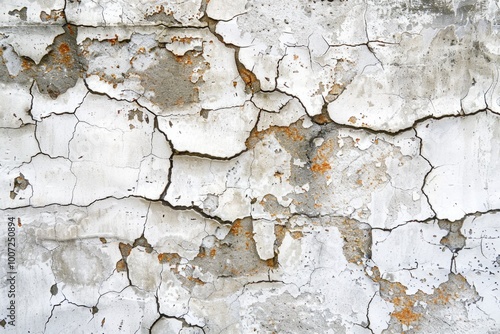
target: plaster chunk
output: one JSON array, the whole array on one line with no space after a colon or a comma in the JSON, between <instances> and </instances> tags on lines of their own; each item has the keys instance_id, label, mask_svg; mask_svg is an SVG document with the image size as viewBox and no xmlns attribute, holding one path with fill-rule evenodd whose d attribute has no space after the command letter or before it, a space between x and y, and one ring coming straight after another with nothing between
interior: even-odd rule
<instances>
[{"instance_id":1,"label":"plaster chunk","mask_svg":"<svg viewBox=\"0 0 500 334\"><path fill-rule=\"evenodd\" d=\"M2 162L2 166L7 170L19 166L23 163L29 162L32 156L36 155L39 151L38 144L35 135L35 125L29 124L18 129L12 128L4 128L0 129L0 133L5 140L0 147L0 158Z\"/></svg>"},{"instance_id":2,"label":"plaster chunk","mask_svg":"<svg viewBox=\"0 0 500 334\"><path fill-rule=\"evenodd\" d=\"M253 223L254 238L259 256L263 260L267 260L272 258L275 256L274 251L275 236L274 231L274 222L270 221L260 220L254 220Z\"/></svg>"},{"instance_id":3,"label":"plaster chunk","mask_svg":"<svg viewBox=\"0 0 500 334\"><path fill-rule=\"evenodd\" d=\"M242 176L250 171L251 156L244 153L240 157L234 158L228 161L212 161L203 158L184 156L174 156L172 169L171 184L164 199L174 205L188 206L193 205L198 206L211 215L216 215L222 219L231 221L238 218L242 218L249 215L250 211L250 198L246 194L246 189L248 185L247 177ZM213 204L205 200L212 196L217 197L217 201ZM227 204L229 206L228 211L224 209ZM196 190L196 196L192 193Z\"/></svg>"},{"instance_id":4,"label":"plaster chunk","mask_svg":"<svg viewBox=\"0 0 500 334\"><path fill-rule=\"evenodd\" d=\"M254 94L252 98L252 102L260 109L270 112L277 112L289 102L293 98L281 92L274 91L272 92L262 92L262 91Z\"/></svg>"},{"instance_id":5,"label":"plaster chunk","mask_svg":"<svg viewBox=\"0 0 500 334\"><path fill-rule=\"evenodd\" d=\"M260 131L266 130L272 126L288 126L296 122L300 119L305 120L307 117L305 110L301 104L296 99L292 99L280 108L278 113L271 113L263 111L260 116L259 121L257 125L257 130Z\"/></svg>"},{"instance_id":6,"label":"plaster chunk","mask_svg":"<svg viewBox=\"0 0 500 334\"><path fill-rule=\"evenodd\" d=\"M61 282L60 289L67 299L74 303L90 307L96 304L100 295L99 292L100 285L111 275L115 268L115 262L119 255L118 250L98 241L91 243L76 241L67 243L64 247L56 248L52 253L53 261L53 270L56 281Z\"/></svg>"},{"instance_id":7,"label":"plaster chunk","mask_svg":"<svg viewBox=\"0 0 500 334\"><path fill-rule=\"evenodd\" d=\"M161 280L162 265L159 262L157 256L154 254L149 253L145 250L137 247L132 249L131 253L127 258L127 266L129 273L130 280L134 286L135 286L139 289L150 292L155 292Z\"/></svg>"},{"instance_id":8,"label":"plaster chunk","mask_svg":"<svg viewBox=\"0 0 500 334\"><path fill-rule=\"evenodd\" d=\"M428 159L433 168L428 176L424 189L438 217L442 219L459 220L466 214L478 211L482 212L498 208L500 201L499 193L500 185L496 175L498 163L498 144L497 125L500 119L496 114L488 113L480 113L464 118L447 118L437 121L427 121L417 128L417 132L424 142L422 149L422 155ZM444 144L447 148L445 152L439 150Z\"/></svg>"},{"instance_id":9,"label":"plaster chunk","mask_svg":"<svg viewBox=\"0 0 500 334\"><path fill-rule=\"evenodd\" d=\"M88 92L83 80L79 79L75 86L70 88L64 93L58 96L56 100L45 94L40 92L37 84L35 83L32 89L33 99L33 106L31 112L35 120L40 121L44 118L53 114L69 114L74 113L77 108L81 105Z\"/></svg>"},{"instance_id":10,"label":"plaster chunk","mask_svg":"<svg viewBox=\"0 0 500 334\"><path fill-rule=\"evenodd\" d=\"M450 270L452 255L448 248L439 245L440 240L446 235L446 231L441 230L435 222L425 223L410 222L389 232L378 230L372 230L373 238L372 250L374 262L380 270L382 277L394 282L399 282L407 287L407 294L413 294L420 290L426 293L432 293L437 286L447 280L447 276ZM432 271L432 275L427 274Z\"/></svg>"},{"instance_id":11,"label":"plaster chunk","mask_svg":"<svg viewBox=\"0 0 500 334\"><path fill-rule=\"evenodd\" d=\"M225 109L215 110L203 110L198 114L182 116L168 116L159 118L159 123L160 129L166 133L167 137L171 140L174 147L177 151L194 152L217 157L228 158L241 152L246 149L245 142L254 126L257 121L259 110L251 103L247 102L244 106Z\"/></svg>"},{"instance_id":12,"label":"plaster chunk","mask_svg":"<svg viewBox=\"0 0 500 334\"><path fill-rule=\"evenodd\" d=\"M5 25L23 26L30 25L50 25L56 23L53 21L63 21L64 17L62 11L64 7L64 0L52 0L30 1L29 0L13 1L8 0L0 12L0 24ZM57 16L48 18L46 16L50 16L51 12ZM46 14L45 17L42 13Z\"/></svg>"},{"instance_id":13,"label":"plaster chunk","mask_svg":"<svg viewBox=\"0 0 500 334\"><path fill-rule=\"evenodd\" d=\"M2 102L0 106L0 127L17 128L25 124L33 123L29 113L31 107L30 82L22 83L8 83L0 82L0 98Z\"/></svg>"},{"instance_id":14,"label":"plaster chunk","mask_svg":"<svg viewBox=\"0 0 500 334\"><path fill-rule=\"evenodd\" d=\"M53 115L44 119L37 124L36 132L36 136L40 144L41 152L48 155L53 158L58 157L69 158L69 143L74 135L75 128L79 120L72 114L65 114L63 115Z\"/></svg>"},{"instance_id":15,"label":"plaster chunk","mask_svg":"<svg viewBox=\"0 0 500 334\"><path fill-rule=\"evenodd\" d=\"M4 35L3 42L12 46L18 56L27 57L32 60L33 60L37 65L48 52L48 48L53 42L56 37L64 33L64 29L59 25L43 25L37 24L32 26L16 26L10 27L6 26L0 27L0 35Z\"/></svg>"},{"instance_id":16,"label":"plaster chunk","mask_svg":"<svg viewBox=\"0 0 500 334\"><path fill-rule=\"evenodd\" d=\"M188 312L190 299L189 292L183 287L181 283L171 271L167 268L161 272L161 283L158 287L158 295L159 311L167 316L180 317L184 316Z\"/></svg>"},{"instance_id":17,"label":"plaster chunk","mask_svg":"<svg viewBox=\"0 0 500 334\"><path fill-rule=\"evenodd\" d=\"M498 254L500 247L500 243L496 233L500 229L497 213L490 213L476 217L472 216L465 218L461 231L466 238L465 247L459 251L455 261L455 270L466 278L468 282L474 286L481 299L478 301L476 306L481 310L483 314L475 315L484 320L490 319L498 323L499 319L498 312L500 308L500 296L498 292L498 278L500 274L500 265L498 262Z\"/></svg>"},{"instance_id":18,"label":"plaster chunk","mask_svg":"<svg viewBox=\"0 0 500 334\"><path fill-rule=\"evenodd\" d=\"M398 43L386 45L375 43L371 46L381 65L367 67L363 73L355 77L346 90L338 99L328 105L329 116L335 121L344 124L393 132L411 127L418 120L428 116L459 115L465 105L465 112L471 113L486 107L485 96L493 83L496 71L484 57L471 46L472 40L482 38L482 32L472 32L464 37L458 36L457 28L451 26L443 30L429 31L422 35L402 36ZM405 68L398 66L399 62L405 62Z\"/></svg>"},{"instance_id":19,"label":"plaster chunk","mask_svg":"<svg viewBox=\"0 0 500 334\"><path fill-rule=\"evenodd\" d=\"M45 155L37 155L29 163L24 165L13 173L22 173L29 180L32 193L30 197L30 205L39 206L56 203L61 204L67 204L71 203L73 195L73 191L76 181L76 177L71 171L71 163L68 159L60 158L52 159Z\"/></svg>"},{"instance_id":20,"label":"plaster chunk","mask_svg":"<svg viewBox=\"0 0 500 334\"><path fill-rule=\"evenodd\" d=\"M247 0L241 0L228 2L223 0L215 0L208 3L206 12L209 17L215 20L222 21L227 21L238 15L239 15L245 12L247 3Z\"/></svg>"},{"instance_id":21,"label":"plaster chunk","mask_svg":"<svg viewBox=\"0 0 500 334\"><path fill-rule=\"evenodd\" d=\"M176 2L158 1L147 3L141 3L141 6L137 6L125 1L111 2L107 0L100 0L95 2L91 1L79 3L71 3L65 8L68 21L73 24L90 26L139 25L151 25L164 24L168 26L200 26L204 25L198 20L202 17L202 12L200 11L201 1L197 0L192 0L184 2Z\"/></svg>"},{"instance_id":22,"label":"plaster chunk","mask_svg":"<svg viewBox=\"0 0 500 334\"><path fill-rule=\"evenodd\" d=\"M194 211L175 210L157 203L152 204L148 212L147 223L144 232L145 238L150 242L154 249L161 253L175 253L183 257L191 260L197 255L203 239L208 235L214 235L218 228L218 223L212 220L207 219Z\"/></svg>"},{"instance_id":23,"label":"plaster chunk","mask_svg":"<svg viewBox=\"0 0 500 334\"><path fill-rule=\"evenodd\" d=\"M23 210L26 214L22 219L22 225L28 229L31 237L36 237L36 242L45 245L49 250L58 242L68 242L80 239L92 239L101 243L107 244L117 240L133 244L143 231L149 205L147 201L135 197L121 200L109 199L96 202L88 207L79 207L71 205L63 207L54 204L46 207ZM17 215L16 211L11 211L10 215ZM110 248L115 247L110 244Z\"/></svg>"}]
</instances>

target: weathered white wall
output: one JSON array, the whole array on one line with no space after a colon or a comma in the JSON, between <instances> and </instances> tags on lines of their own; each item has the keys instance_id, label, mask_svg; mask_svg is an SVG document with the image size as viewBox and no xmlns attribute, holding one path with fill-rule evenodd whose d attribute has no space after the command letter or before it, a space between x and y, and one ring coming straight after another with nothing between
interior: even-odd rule
<instances>
[{"instance_id":1,"label":"weathered white wall","mask_svg":"<svg viewBox=\"0 0 500 334\"><path fill-rule=\"evenodd\" d=\"M500 67L499 1L435 0L380 1L376 0L247 0L4 0L0 7L0 278L0 332L30 333L500 333ZM8 306L15 304L15 323Z\"/></svg>"}]
</instances>

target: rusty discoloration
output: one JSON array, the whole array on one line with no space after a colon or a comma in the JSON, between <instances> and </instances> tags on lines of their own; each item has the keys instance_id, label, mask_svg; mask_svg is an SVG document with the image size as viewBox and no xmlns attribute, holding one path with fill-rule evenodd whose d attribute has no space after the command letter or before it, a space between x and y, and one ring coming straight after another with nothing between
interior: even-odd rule
<instances>
[{"instance_id":1,"label":"rusty discoloration","mask_svg":"<svg viewBox=\"0 0 500 334\"><path fill-rule=\"evenodd\" d=\"M199 254L190 262L194 267L198 267L204 272L210 272L215 275L220 276L231 276L236 277L252 275L263 272L267 272L268 268L267 262L260 259L257 252L255 242L253 239L253 224L251 219L247 218L235 221L230 231L223 240L217 241L214 247L208 249L201 246Z\"/></svg>"},{"instance_id":2,"label":"rusty discoloration","mask_svg":"<svg viewBox=\"0 0 500 334\"><path fill-rule=\"evenodd\" d=\"M181 259L179 255L175 253L161 253L159 254L158 255L158 261L163 264L175 264L179 263Z\"/></svg>"},{"instance_id":3,"label":"rusty discoloration","mask_svg":"<svg viewBox=\"0 0 500 334\"><path fill-rule=\"evenodd\" d=\"M51 21L57 22L59 20L63 20L65 19L65 15L64 11L60 10L51 10L50 13L45 13L47 12L43 11L40 13L40 18L42 22L46 22Z\"/></svg>"},{"instance_id":4,"label":"rusty discoloration","mask_svg":"<svg viewBox=\"0 0 500 334\"><path fill-rule=\"evenodd\" d=\"M133 247L133 246L127 243L123 243L121 241L119 244L119 249L122 256L123 257L125 258L129 256Z\"/></svg>"},{"instance_id":5,"label":"rusty discoloration","mask_svg":"<svg viewBox=\"0 0 500 334\"><path fill-rule=\"evenodd\" d=\"M117 272L127 272L128 270L128 268L125 260L121 259L116 263L116 268Z\"/></svg>"},{"instance_id":6,"label":"rusty discoloration","mask_svg":"<svg viewBox=\"0 0 500 334\"><path fill-rule=\"evenodd\" d=\"M23 174L21 173L20 172L19 176L14 179L13 189L10 193L10 197L11 199L15 199L19 192L19 191L24 190L30 185L29 180L25 178Z\"/></svg>"},{"instance_id":7,"label":"rusty discoloration","mask_svg":"<svg viewBox=\"0 0 500 334\"><path fill-rule=\"evenodd\" d=\"M312 161L311 166L311 171L322 174L332 169L332 167L329 162L330 158L333 157L334 150L335 148L335 144L332 138L328 138L330 139L325 140L321 146L317 150L315 156L310 160Z\"/></svg>"},{"instance_id":8,"label":"rusty discoloration","mask_svg":"<svg viewBox=\"0 0 500 334\"><path fill-rule=\"evenodd\" d=\"M259 91L260 91L260 81L259 81L254 73L246 68L239 62L237 62L237 68L240 75L245 84L245 89L247 93L255 93Z\"/></svg>"}]
</instances>

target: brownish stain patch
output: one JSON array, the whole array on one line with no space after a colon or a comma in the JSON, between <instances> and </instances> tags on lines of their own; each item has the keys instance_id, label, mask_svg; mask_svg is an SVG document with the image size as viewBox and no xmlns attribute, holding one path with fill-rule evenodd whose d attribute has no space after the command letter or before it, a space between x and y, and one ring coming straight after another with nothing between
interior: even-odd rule
<instances>
[{"instance_id":1,"label":"brownish stain patch","mask_svg":"<svg viewBox=\"0 0 500 334\"><path fill-rule=\"evenodd\" d=\"M322 174L324 174L326 171L331 170L331 166L328 162L324 161L323 162L317 163L313 163L311 166L311 170L314 172L318 172Z\"/></svg>"},{"instance_id":2,"label":"brownish stain patch","mask_svg":"<svg viewBox=\"0 0 500 334\"><path fill-rule=\"evenodd\" d=\"M43 11L40 13L40 18L42 22L46 22L51 21L57 22L60 18L62 21L65 17L64 11L60 10L51 10L50 13L45 13L47 12Z\"/></svg>"},{"instance_id":3,"label":"brownish stain patch","mask_svg":"<svg viewBox=\"0 0 500 334\"><path fill-rule=\"evenodd\" d=\"M18 218L17 222L18 220L18 227L22 227L21 218Z\"/></svg>"},{"instance_id":4,"label":"brownish stain patch","mask_svg":"<svg viewBox=\"0 0 500 334\"><path fill-rule=\"evenodd\" d=\"M247 218L235 221L229 232L223 240L217 241L215 245L210 248L200 247L199 253L191 263L192 267L198 267L203 272L209 272L217 276L230 276L235 277L252 275L269 271L268 262L261 260L258 255L253 237L253 224L251 219Z\"/></svg>"},{"instance_id":5,"label":"brownish stain patch","mask_svg":"<svg viewBox=\"0 0 500 334\"><path fill-rule=\"evenodd\" d=\"M190 44L193 40L193 38L191 37L185 37L173 36L175 37L171 37L171 42L178 42L186 44Z\"/></svg>"},{"instance_id":6,"label":"brownish stain patch","mask_svg":"<svg viewBox=\"0 0 500 334\"><path fill-rule=\"evenodd\" d=\"M10 197L11 199L15 199L20 190L25 190L28 186L30 184L28 178L27 180L21 172L20 175L14 179L14 182L13 189L10 193Z\"/></svg>"},{"instance_id":7,"label":"brownish stain patch","mask_svg":"<svg viewBox=\"0 0 500 334\"><path fill-rule=\"evenodd\" d=\"M193 61L191 57L191 55L186 53L185 55L181 56L179 56L175 55L175 60L179 63L180 63L184 65L193 65Z\"/></svg>"},{"instance_id":8,"label":"brownish stain patch","mask_svg":"<svg viewBox=\"0 0 500 334\"><path fill-rule=\"evenodd\" d=\"M415 328L422 326L424 320L435 317L434 311L457 307L461 308L464 302L476 300L478 296L473 287L469 285L464 277L460 275L452 274L448 274L448 280L437 287L432 294L427 294L419 290L414 295L407 295L405 286L397 282L391 282L381 278L378 268L374 266L371 278L374 282L379 283L381 297L394 305L394 310L391 314L392 319L387 330L390 332L401 332L401 325L412 326ZM426 309L420 306L421 302L427 304Z\"/></svg>"},{"instance_id":9,"label":"brownish stain patch","mask_svg":"<svg viewBox=\"0 0 500 334\"><path fill-rule=\"evenodd\" d=\"M133 247L129 244L127 242L127 244L120 242L119 245L119 249L122 256L123 257L125 258L129 256Z\"/></svg>"},{"instance_id":10,"label":"brownish stain patch","mask_svg":"<svg viewBox=\"0 0 500 334\"><path fill-rule=\"evenodd\" d=\"M348 120L349 123L354 124L357 122L357 118L355 116L351 116Z\"/></svg>"},{"instance_id":11,"label":"brownish stain patch","mask_svg":"<svg viewBox=\"0 0 500 334\"><path fill-rule=\"evenodd\" d=\"M284 126L272 126L262 131L258 131L254 129L250 134L246 141L246 145L248 149L254 148L256 144L267 136L271 135L280 136L284 136L289 139L296 142L304 140L304 136L300 132L295 126L286 127Z\"/></svg>"},{"instance_id":12,"label":"brownish stain patch","mask_svg":"<svg viewBox=\"0 0 500 334\"><path fill-rule=\"evenodd\" d=\"M116 264L116 268L117 272L126 272L128 270L127 265L125 261L126 260L120 259Z\"/></svg>"},{"instance_id":13,"label":"brownish stain patch","mask_svg":"<svg viewBox=\"0 0 500 334\"><path fill-rule=\"evenodd\" d=\"M181 259L179 255L175 253L161 253L159 254L158 255L158 261L163 264L169 263L170 264L174 264L179 263Z\"/></svg>"},{"instance_id":14,"label":"brownish stain patch","mask_svg":"<svg viewBox=\"0 0 500 334\"><path fill-rule=\"evenodd\" d=\"M205 285L205 282L200 279L196 277L190 276L185 277L190 281L198 285Z\"/></svg>"},{"instance_id":15,"label":"brownish stain patch","mask_svg":"<svg viewBox=\"0 0 500 334\"><path fill-rule=\"evenodd\" d=\"M390 315L397 319L403 324L408 326L409 325L419 320L422 316L420 313L417 313L413 312L410 306L405 306L402 310L397 312L394 312Z\"/></svg>"},{"instance_id":16,"label":"brownish stain patch","mask_svg":"<svg viewBox=\"0 0 500 334\"><path fill-rule=\"evenodd\" d=\"M147 124L149 124L149 119L147 115L144 115L144 114L141 110L137 109L133 109L135 110L129 110L128 113L128 120L130 121L134 119L136 117L139 122L143 122L145 119Z\"/></svg>"},{"instance_id":17,"label":"brownish stain patch","mask_svg":"<svg viewBox=\"0 0 500 334\"><path fill-rule=\"evenodd\" d=\"M345 86L337 83L335 83L330 90L327 95L325 99L328 102L332 102L336 100L342 93L345 89Z\"/></svg>"},{"instance_id":18,"label":"brownish stain patch","mask_svg":"<svg viewBox=\"0 0 500 334\"><path fill-rule=\"evenodd\" d=\"M119 41L118 42L119 38L117 34L115 34L115 37L111 39L108 40L109 42L112 46L116 45Z\"/></svg>"},{"instance_id":19,"label":"brownish stain patch","mask_svg":"<svg viewBox=\"0 0 500 334\"><path fill-rule=\"evenodd\" d=\"M23 69L24 70L29 71L27 70L31 70L33 66L33 62L31 61L26 60L28 59L23 59L21 65Z\"/></svg>"},{"instance_id":20,"label":"brownish stain patch","mask_svg":"<svg viewBox=\"0 0 500 334\"><path fill-rule=\"evenodd\" d=\"M140 246L145 248L146 253L150 253L153 251L153 247L151 245L144 236L145 235L140 235L142 236L138 238L134 241L133 246L134 248Z\"/></svg>"},{"instance_id":21,"label":"brownish stain patch","mask_svg":"<svg viewBox=\"0 0 500 334\"><path fill-rule=\"evenodd\" d=\"M106 244L107 242L107 240L105 238L101 237L98 239L102 242L100 243Z\"/></svg>"},{"instance_id":22,"label":"brownish stain patch","mask_svg":"<svg viewBox=\"0 0 500 334\"><path fill-rule=\"evenodd\" d=\"M238 62L237 64L237 68L240 75L245 84L247 93L254 93L260 90L260 82L257 78L253 72L245 68L242 64Z\"/></svg>"},{"instance_id":23,"label":"brownish stain patch","mask_svg":"<svg viewBox=\"0 0 500 334\"><path fill-rule=\"evenodd\" d=\"M233 224L229 232L231 234L235 236L239 236L241 233L242 229L243 229L241 224L241 220L236 220Z\"/></svg>"},{"instance_id":24,"label":"brownish stain patch","mask_svg":"<svg viewBox=\"0 0 500 334\"><path fill-rule=\"evenodd\" d=\"M59 53L58 58L57 56L59 62L67 65L71 65L72 61L72 58L70 54L71 49L70 48L68 44L63 42L63 43L60 44L58 48Z\"/></svg>"},{"instance_id":25,"label":"brownish stain patch","mask_svg":"<svg viewBox=\"0 0 500 334\"><path fill-rule=\"evenodd\" d=\"M311 167L311 171L323 174L332 168L328 160L333 156L334 150L335 145L333 139L329 139L324 141L322 145L317 149L316 153L311 160L312 162Z\"/></svg>"}]
</instances>

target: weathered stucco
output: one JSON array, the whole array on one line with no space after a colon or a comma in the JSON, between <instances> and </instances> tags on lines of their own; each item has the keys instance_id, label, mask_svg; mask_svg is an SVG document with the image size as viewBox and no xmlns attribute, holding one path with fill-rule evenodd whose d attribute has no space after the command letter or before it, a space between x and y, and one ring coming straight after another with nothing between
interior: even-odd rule
<instances>
[{"instance_id":1,"label":"weathered stucco","mask_svg":"<svg viewBox=\"0 0 500 334\"><path fill-rule=\"evenodd\" d=\"M496 0L381 1L369 0L258 0L117 1L105 0L9 0L0 6L0 304L0 332L13 333L492 333L500 332L500 70L500 7Z\"/></svg>"}]
</instances>

